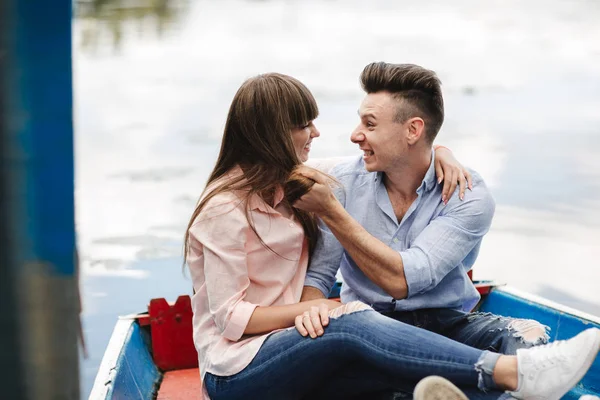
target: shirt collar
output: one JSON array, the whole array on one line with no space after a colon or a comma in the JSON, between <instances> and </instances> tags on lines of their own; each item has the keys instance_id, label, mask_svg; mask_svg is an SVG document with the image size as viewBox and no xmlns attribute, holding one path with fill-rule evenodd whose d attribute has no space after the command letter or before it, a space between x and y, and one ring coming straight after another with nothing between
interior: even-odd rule
<instances>
[{"instance_id":1,"label":"shirt collar","mask_svg":"<svg viewBox=\"0 0 600 400\"><path fill-rule=\"evenodd\" d=\"M422 183L417 191L418 191L422 188L427 191L434 189L436 185L435 158L435 153L432 148L431 155L431 160L430 165L422 182Z\"/></svg>"},{"instance_id":2,"label":"shirt collar","mask_svg":"<svg viewBox=\"0 0 600 400\"><path fill-rule=\"evenodd\" d=\"M265 202L259 195L255 194L249 197L248 202L249 206L252 211L257 209L263 212L268 213L279 213L275 209L281 202L283 200L284 196L283 188L279 186L276 190L274 196L274 203L272 207Z\"/></svg>"}]
</instances>

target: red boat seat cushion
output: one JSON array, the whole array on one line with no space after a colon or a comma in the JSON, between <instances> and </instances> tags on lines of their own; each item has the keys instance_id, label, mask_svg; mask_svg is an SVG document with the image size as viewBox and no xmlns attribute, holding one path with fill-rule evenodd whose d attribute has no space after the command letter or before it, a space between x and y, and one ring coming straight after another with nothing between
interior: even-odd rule
<instances>
[{"instance_id":1,"label":"red boat seat cushion","mask_svg":"<svg viewBox=\"0 0 600 400\"><path fill-rule=\"evenodd\" d=\"M192 369L188 369L169 371L165 373L157 396L157 400L177 400L181 399L192 400L203 400L199 368L192 368Z\"/></svg>"}]
</instances>

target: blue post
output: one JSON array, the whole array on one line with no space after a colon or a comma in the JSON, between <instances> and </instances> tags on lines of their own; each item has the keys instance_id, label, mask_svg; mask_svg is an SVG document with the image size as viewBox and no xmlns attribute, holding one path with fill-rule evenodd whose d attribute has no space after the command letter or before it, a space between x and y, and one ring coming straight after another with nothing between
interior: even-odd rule
<instances>
[{"instance_id":1,"label":"blue post","mask_svg":"<svg viewBox=\"0 0 600 400\"><path fill-rule=\"evenodd\" d=\"M0 293L0 397L10 399L79 399L78 351L77 344L79 307L74 216L74 171L73 148L71 48L71 0L2 0L0 4Z\"/></svg>"}]
</instances>

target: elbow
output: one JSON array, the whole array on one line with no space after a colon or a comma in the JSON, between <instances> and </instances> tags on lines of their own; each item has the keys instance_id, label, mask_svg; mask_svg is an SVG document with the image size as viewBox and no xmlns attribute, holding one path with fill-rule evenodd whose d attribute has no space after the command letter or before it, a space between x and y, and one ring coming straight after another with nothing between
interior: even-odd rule
<instances>
[{"instance_id":1,"label":"elbow","mask_svg":"<svg viewBox=\"0 0 600 400\"><path fill-rule=\"evenodd\" d=\"M247 333L248 327L253 325L251 319L257 306L257 305L242 301L235 306L229 317L220 323L215 319L216 324L220 331L222 336L231 341L237 342L243 335Z\"/></svg>"},{"instance_id":2,"label":"elbow","mask_svg":"<svg viewBox=\"0 0 600 400\"><path fill-rule=\"evenodd\" d=\"M394 277L390 276L388 280L389 283L386 292L394 298L394 299L399 300L406 299L408 296L408 282L405 271L403 270L396 273Z\"/></svg>"},{"instance_id":3,"label":"elbow","mask_svg":"<svg viewBox=\"0 0 600 400\"><path fill-rule=\"evenodd\" d=\"M388 288L387 288L386 292L396 300L402 300L407 298L408 296L408 287L405 281L401 284L392 286Z\"/></svg>"},{"instance_id":4,"label":"elbow","mask_svg":"<svg viewBox=\"0 0 600 400\"><path fill-rule=\"evenodd\" d=\"M219 327L219 330L222 336L232 342L236 342L246 333L247 327L245 326L238 326L231 324L229 324L224 327Z\"/></svg>"},{"instance_id":5,"label":"elbow","mask_svg":"<svg viewBox=\"0 0 600 400\"><path fill-rule=\"evenodd\" d=\"M313 300L318 299L322 299L326 298L326 296L323 291L319 288L311 286L304 286L300 301L301 302Z\"/></svg>"}]
</instances>

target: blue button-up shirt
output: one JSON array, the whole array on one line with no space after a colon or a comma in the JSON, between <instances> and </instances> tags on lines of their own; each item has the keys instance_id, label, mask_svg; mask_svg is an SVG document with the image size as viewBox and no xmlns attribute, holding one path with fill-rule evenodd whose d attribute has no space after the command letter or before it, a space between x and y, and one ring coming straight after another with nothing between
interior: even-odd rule
<instances>
[{"instance_id":1,"label":"blue button-up shirt","mask_svg":"<svg viewBox=\"0 0 600 400\"><path fill-rule=\"evenodd\" d=\"M335 282L338 268L344 281L341 296L343 302L359 300L370 305L378 311L402 311L429 308L451 308L470 311L481 298L467 275L476 260L483 237L489 229L495 209L495 202L481 177L475 171L470 171L473 178L473 190L465 193L464 201L459 199L457 189L446 206L441 200L442 185L436 182L433 151L431 164L422 182L416 192L418 196L399 223L396 217L382 178L382 173L372 173L365 170L362 158L336 166L330 172L343 186L335 190L337 197L348 212L372 235L382 241L401 255L408 287L408 298L396 300L373 282L364 274L326 226L322 223L321 230L322 235L311 259L305 285L317 288L327 295Z\"/></svg>"}]
</instances>

